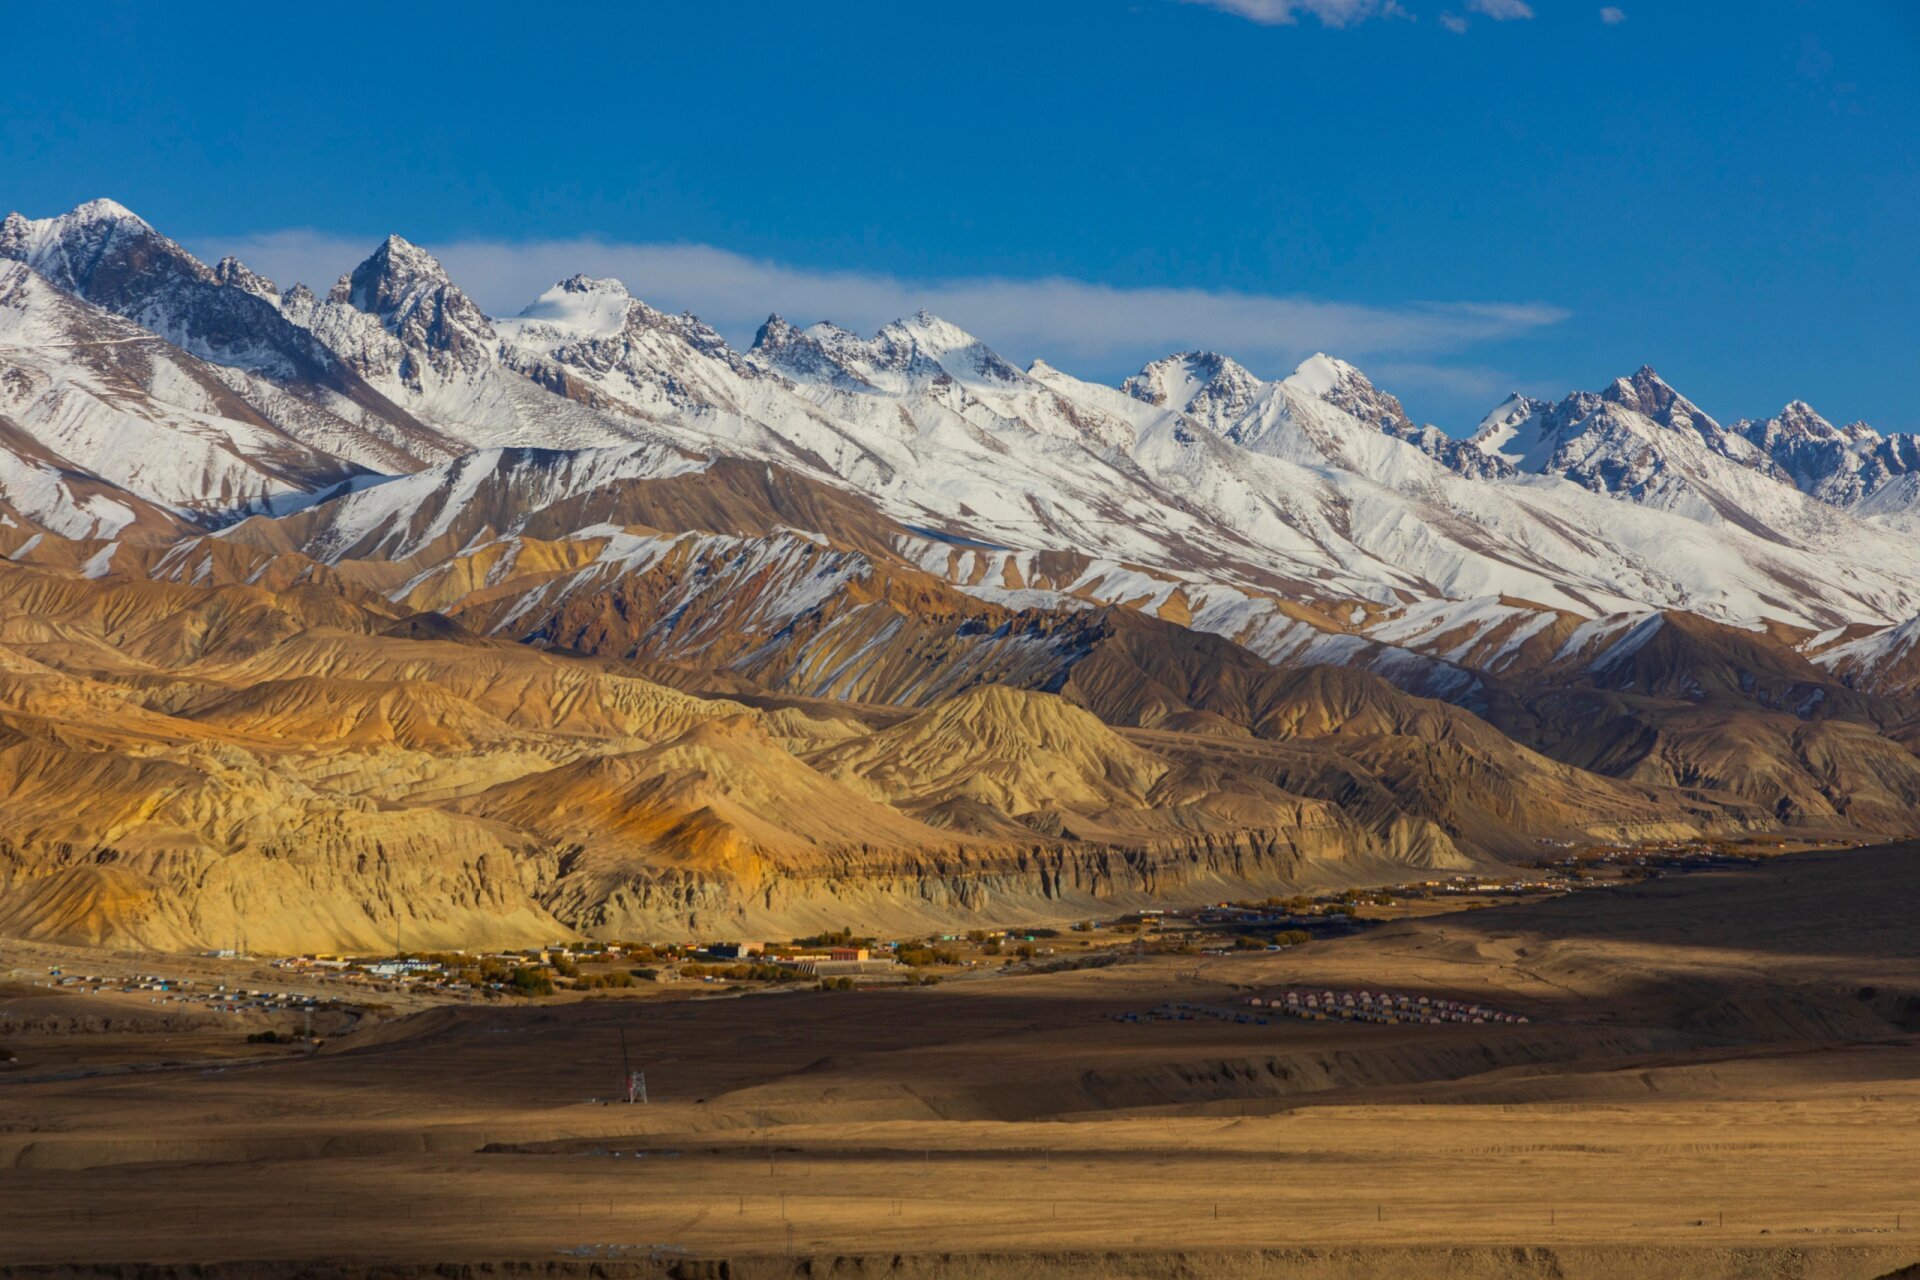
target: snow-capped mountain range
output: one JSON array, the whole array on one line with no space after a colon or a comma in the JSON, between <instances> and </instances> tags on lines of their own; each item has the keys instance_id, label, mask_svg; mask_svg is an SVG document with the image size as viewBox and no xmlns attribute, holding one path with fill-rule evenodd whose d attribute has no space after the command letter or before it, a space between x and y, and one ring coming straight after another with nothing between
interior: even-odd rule
<instances>
[{"instance_id":1,"label":"snow-capped mountain range","mask_svg":"<svg viewBox=\"0 0 1920 1280\"><path fill-rule=\"evenodd\" d=\"M1168 355L1117 387L1086 383L1042 361L1020 369L956 326L922 311L867 336L771 317L745 351L693 317L662 314L611 280L562 280L514 317L488 317L426 252L395 235L327 291L275 285L232 258L209 268L121 205L102 199L57 217L0 222L0 520L22 532L109 543L235 537L237 521L325 512L285 531L289 549L318 561L418 557L456 528L466 542L610 536L599 519L568 530L538 519L588 490L745 461L851 497L885 529L860 554L911 568L998 608L1124 607L1227 638L1268 659L1489 672L1576 655L1661 610L1809 638L1892 627L1920 613L1920 445L1858 423L1837 428L1797 401L1772 418L1723 426L1648 369L1553 403L1514 396L1463 439L1419 423L1350 364L1319 354L1272 382L1212 351ZM459 518L508 469L521 503ZM740 534L692 515L693 525L649 534ZM409 523L424 504L436 510L437 530ZM835 537L798 524L778 536Z\"/></svg>"}]
</instances>

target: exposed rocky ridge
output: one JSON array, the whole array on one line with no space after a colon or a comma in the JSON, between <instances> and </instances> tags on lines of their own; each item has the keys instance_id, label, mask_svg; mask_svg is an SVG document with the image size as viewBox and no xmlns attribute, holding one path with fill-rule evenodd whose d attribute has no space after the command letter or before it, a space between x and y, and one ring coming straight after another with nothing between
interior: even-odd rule
<instances>
[{"instance_id":1,"label":"exposed rocky ridge","mask_svg":"<svg viewBox=\"0 0 1920 1280\"><path fill-rule=\"evenodd\" d=\"M1754 823L1747 809L1588 779L1613 808L1489 805L1457 770L1486 774L1508 795L1539 787L1524 753L1426 748L1419 787L1382 765L1418 743L1422 719L1460 722L1436 736L1504 740L1457 708L1415 703L1376 680L1332 719L1285 718L1295 737L1282 752L1234 760L1208 754L1212 738L1163 727L1157 741L1131 746L1095 717L1044 693L980 688L892 728L679 694L597 661L491 640L307 579L281 589L167 583L0 564L0 762L12 800L4 928L41 936L164 947L207 945L245 931L255 947L376 946L398 928L421 945L535 939L570 929L667 931L826 918L945 920L1080 912L1097 899L1142 901L1159 892L1204 896L1391 874L1392 866L1460 866L1550 832L1738 830ZM306 903L301 913L271 915L269 900Z\"/></svg>"},{"instance_id":2,"label":"exposed rocky ridge","mask_svg":"<svg viewBox=\"0 0 1920 1280\"><path fill-rule=\"evenodd\" d=\"M281 315L271 300L242 285L227 282L131 212L109 200L97 200L56 218L31 221L14 212L0 222L0 257L25 263L56 287L135 324L192 355L245 376L262 378L300 403L300 409L275 414L275 427L370 470L399 471L453 455L458 450L442 434L402 409L349 371L322 342Z\"/></svg>"},{"instance_id":3,"label":"exposed rocky ridge","mask_svg":"<svg viewBox=\"0 0 1920 1280\"><path fill-rule=\"evenodd\" d=\"M190 522L219 522L237 510L266 510L297 495L342 485L369 471L310 441L345 436L351 428L262 379L206 362L156 338L145 329L59 290L25 264L0 262L0 415L7 439L0 443L0 494L24 519L65 536L178 536Z\"/></svg>"},{"instance_id":4,"label":"exposed rocky ridge","mask_svg":"<svg viewBox=\"0 0 1920 1280\"><path fill-rule=\"evenodd\" d=\"M591 652L718 667L747 676L764 688L811 695L927 705L987 681L1062 692L1115 723L1274 737L1316 736L1355 725L1351 718L1328 719L1349 695L1321 682L1305 695L1286 688L1291 680L1234 646L1126 611L1057 612L1000 610L894 566L792 536L765 545L683 537L660 540L657 560L646 569L629 564L605 586L578 597L528 636ZM1778 643L1721 628L1705 628L1736 643L1736 652L1709 647L1690 660L1708 680L1759 707L1800 707L1823 685L1836 697L1825 714L1845 712L1870 724L1885 722L1890 709L1865 705ZM1523 680L1583 681L1577 660L1628 687L1677 690L1703 678L1628 630L1624 642L1590 648L1564 633L1551 641L1571 654L1558 667L1514 670ZM1507 742L1450 708L1431 706L1427 712L1369 724L1400 736L1410 756L1423 741L1465 733L1473 752L1506 751ZM1514 788L1492 806L1512 822L1525 792ZM1632 778L1639 762L1603 754L1591 759ZM1799 751L1788 750L1788 773L1819 772ZM1392 803L1377 809L1378 825L1387 829L1403 810ZM1689 785L1693 776L1684 770L1658 776L1667 785ZM964 814L937 821L979 825L978 817ZM836 577L841 586L822 596L823 574ZM1526 739L1556 745L1558 736L1542 731ZM1768 658L1781 674L1754 678ZM584 580L578 567L563 575L569 585ZM1890 815L1881 810L1873 822L1885 829ZM1631 651L1644 645L1647 652L1636 666ZM1876 751L1869 732L1857 748ZM812 584L813 594L794 595L802 582ZM447 606L474 617L470 603ZM1617 795L1599 803L1633 806ZM1827 805L1801 806L1802 811L1826 813ZM782 613L782 599L802 607ZM506 590L502 602L523 598Z\"/></svg>"},{"instance_id":5,"label":"exposed rocky ridge","mask_svg":"<svg viewBox=\"0 0 1920 1280\"><path fill-rule=\"evenodd\" d=\"M1716 501L1710 490L1717 464L1702 465L1700 454L1791 487L1824 504L1870 517L1904 512L1911 500L1869 505L1864 501L1920 468L1920 450L1911 436L1884 436L1862 421L1836 428L1803 401L1794 401L1773 418L1739 421L1726 428L1682 396L1647 366L1630 377L1619 378L1599 393L1577 392L1556 404L1515 395L1487 417L1470 443L1482 453L1525 471L1561 475L1593 490L1673 507L1690 497Z\"/></svg>"},{"instance_id":6,"label":"exposed rocky ridge","mask_svg":"<svg viewBox=\"0 0 1920 1280\"><path fill-rule=\"evenodd\" d=\"M1804 401L1790 402L1778 416L1762 420L1741 420L1730 428L1766 453L1800 489L1832 505L1849 507L1881 491L1897 478L1920 471L1920 441L1909 435L1883 436L1863 421L1836 428Z\"/></svg>"}]
</instances>

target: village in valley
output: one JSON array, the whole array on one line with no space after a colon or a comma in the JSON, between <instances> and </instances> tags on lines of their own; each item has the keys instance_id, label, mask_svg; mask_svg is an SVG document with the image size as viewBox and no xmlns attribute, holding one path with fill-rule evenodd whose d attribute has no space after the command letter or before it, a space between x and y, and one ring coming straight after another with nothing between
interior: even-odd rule
<instances>
[{"instance_id":1,"label":"village in valley","mask_svg":"<svg viewBox=\"0 0 1920 1280\"><path fill-rule=\"evenodd\" d=\"M37 1013L33 995L98 997L99 1026L129 1025L134 1010L218 1036L258 1053L278 1044L304 1053L369 1022L446 1004L613 999L667 1000L975 982L1123 963L1144 956L1243 956L1278 953L1314 940L1352 935L1383 923L1636 883L1663 875L1746 865L1773 851L1763 845L1668 844L1547 849L1528 869L1502 876L1458 874L1390 885L1180 908L1144 908L1105 918L1004 929L976 929L888 940L841 929L788 940L556 940L547 946L512 950L405 951L371 955L253 956L240 945L171 959L83 951L16 942L0 946L0 979L17 998L0 1003L0 1070L25 1064L18 1047L61 1021ZM1176 1021L1215 1017L1266 1024L1302 1018L1390 1024L1526 1020L1497 1010L1471 1011L1437 994L1327 991L1249 998L1240 1007L1160 1008L1108 1015L1120 1021Z\"/></svg>"}]
</instances>

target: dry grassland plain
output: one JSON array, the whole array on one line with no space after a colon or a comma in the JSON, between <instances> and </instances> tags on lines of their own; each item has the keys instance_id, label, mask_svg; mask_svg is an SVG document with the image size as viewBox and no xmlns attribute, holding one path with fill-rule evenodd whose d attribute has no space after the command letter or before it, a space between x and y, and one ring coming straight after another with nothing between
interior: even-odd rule
<instances>
[{"instance_id":1,"label":"dry grassland plain","mask_svg":"<svg viewBox=\"0 0 1920 1280\"><path fill-rule=\"evenodd\" d=\"M1889 1276L1920 1262L1920 845L1811 854L1527 904L1413 919L1275 954L1146 957L1105 968L901 989L396 1010L313 1053L247 1050L190 1028L143 1029L131 1002L117 1030L9 1036L20 1061L0 1071L0 1268L18 1275L440 1274L738 1276ZM1527 1024L1420 1026L1217 1019L1116 1021L1172 1002L1243 1013L1247 998L1299 987L1381 990L1476 1001L1528 1016ZM651 1089L647 1106L615 1104L623 1033ZM0 1014L49 994L15 984L0 994ZM26 953L0 943L0 972Z\"/></svg>"}]
</instances>

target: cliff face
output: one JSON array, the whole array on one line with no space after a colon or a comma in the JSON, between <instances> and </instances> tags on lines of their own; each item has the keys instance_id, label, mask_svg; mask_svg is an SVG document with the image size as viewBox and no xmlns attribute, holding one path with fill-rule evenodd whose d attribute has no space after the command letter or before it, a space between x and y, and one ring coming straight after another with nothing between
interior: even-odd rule
<instances>
[{"instance_id":1,"label":"cliff face","mask_svg":"<svg viewBox=\"0 0 1920 1280\"><path fill-rule=\"evenodd\" d=\"M1041 842L986 850L958 845L911 854L865 849L829 858L826 866L772 878L751 891L738 882L686 873L628 872L607 877L561 876L535 890L543 906L602 937L793 936L839 926L890 933L981 925L1073 920L1124 908L1271 895L1309 885L1348 884L1361 867L1381 867L1369 838L1334 814L1302 814L1303 825L1285 830L1253 830L1171 839L1146 848Z\"/></svg>"},{"instance_id":2,"label":"cliff face","mask_svg":"<svg viewBox=\"0 0 1920 1280\"><path fill-rule=\"evenodd\" d=\"M0 848L0 934L77 944L168 951L239 947L269 954L482 946L519 948L548 942L572 932L526 895L516 860L497 849L475 855L428 839L411 846L380 848L392 861L374 861L359 851L295 857L267 848L219 857L123 860L113 848Z\"/></svg>"}]
</instances>

